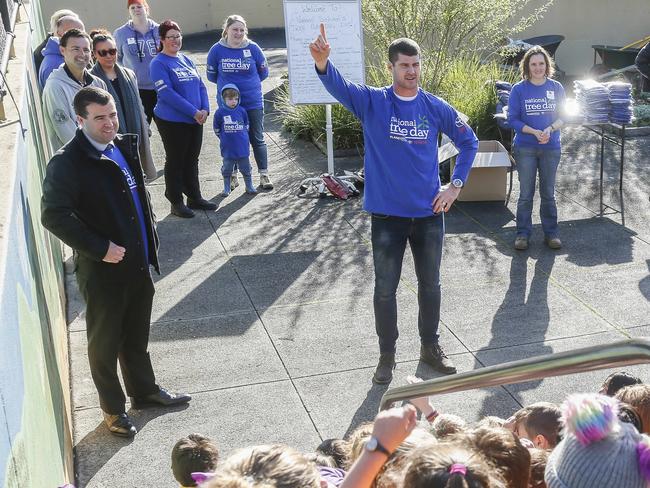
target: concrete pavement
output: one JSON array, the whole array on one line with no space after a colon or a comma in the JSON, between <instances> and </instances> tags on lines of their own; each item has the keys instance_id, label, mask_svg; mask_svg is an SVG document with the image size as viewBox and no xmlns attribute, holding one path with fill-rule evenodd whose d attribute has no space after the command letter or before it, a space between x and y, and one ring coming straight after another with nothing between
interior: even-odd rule
<instances>
[{"instance_id":1,"label":"concrete pavement","mask_svg":"<svg viewBox=\"0 0 650 488\"><path fill-rule=\"evenodd\" d=\"M165 388L192 393L192 403L179 409L130 411L140 432L132 441L112 437L101 421L101 413L87 363L83 306L72 277L68 275L70 331L78 486L101 487L175 486L168 457L177 438L196 431L214 438L225 456L240 445L281 442L311 452L324 438L339 437L374 415L385 388L372 385L371 376L378 357L372 310L373 273L368 216L361 210L361 199L341 201L295 197L301 178L326 170L326 159L314 146L284 134L272 113L266 118L271 172L276 189L250 197L240 187L227 199L220 198L221 181L217 139L212 135L211 120L206 125L199 172L203 194L220 205L215 212L198 212L194 219L183 220L169 214L162 177L149 186L159 223L162 276L157 275L150 348L158 381ZM535 234L528 252L513 250L516 183L510 203L459 203L447 215L443 268L442 341L461 371L532 356L646 335L650 332L650 174L647 169L650 147L644 139L628 143L623 201L618 193L617 149L606 149L605 214L599 217L597 137L582 128L565 130L563 155L558 178L557 193L563 250L552 251L543 245L537 210L534 217ZM540 400L561 401L568 392L596 390L607 373L603 371L436 397L439 410L458 414L471 421L486 415L508 416L521 405ZM411 255L407 250L398 296L400 336L394 385L401 385L409 373L429 379L438 375L418 360L416 280ZM271 35L259 44L268 49L272 77L263 84L267 93L278 84L287 59L281 38ZM202 64L214 36L185 39L185 49ZM159 136L153 135L154 158L161 170L164 159ZM646 380L650 379L646 366L628 368ZM348 159L336 164L361 167L361 160ZM212 101L215 86L208 83Z\"/></svg>"}]
</instances>

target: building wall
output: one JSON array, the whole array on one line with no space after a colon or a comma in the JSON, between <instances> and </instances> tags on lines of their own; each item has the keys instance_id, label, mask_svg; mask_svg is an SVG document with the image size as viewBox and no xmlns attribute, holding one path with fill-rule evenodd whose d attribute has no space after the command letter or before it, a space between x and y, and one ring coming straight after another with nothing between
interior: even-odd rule
<instances>
[{"instance_id":1,"label":"building wall","mask_svg":"<svg viewBox=\"0 0 650 488\"><path fill-rule=\"evenodd\" d=\"M0 485L6 488L19 488L60 486L73 480L72 431L67 332L65 310L61 245L46 232L40 224L41 184L49 151L45 146L40 100L31 51L43 38L45 30L40 21L39 3L34 0L25 4L34 28L32 34L26 18L16 26L15 52L17 57L10 61L7 72L8 86L18 105L17 111L11 104L9 97L3 98L8 121L0 130L0 172L3 176L0 191Z\"/></svg>"},{"instance_id":2,"label":"building wall","mask_svg":"<svg viewBox=\"0 0 650 488\"><path fill-rule=\"evenodd\" d=\"M556 58L559 66L570 75L581 75L586 73L593 64L593 53L592 44L607 44L622 46L650 34L650 0L623 0L616 2L609 0L556 0L542 20L522 34L521 38L547 34L563 34L566 38L558 50ZM237 13L246 17L249 27L257 28L284 27L282 0L239 0L236 5L220 0L192 0L185 2L174 0L156 0L151 14L153 18L160 21L166 18L176 19L187 34L220 28L223 20L228 14ZM102 26L113 30L127 20L126 0L105 3L106 8L98 8L95 2L84 0L47 0L44 14L48 20L52 12L61 8L70 8L79 13L88 28ZM540 5L544 0L531 0L531 6Z\"/></svg>"},{"instance_id":3,"label":"building wall","mask_svg":"<svg viewBox=\"0 0 650 488\"><path fill-rule=\"evenodd\" d=\"M184 2L176 0L156 0L148 2L151 6L151 18L160 21L171 18L177 21L185 33L194 33L221 28L224 18L232 14L238 14L244 16L250 28L261 28L284 27L282 0L239 0L235 2L228 2L221 0L189 0ZM102 3L102 8L98 8L98 2L83 0L47 0L44 10L45 19L48 19L54 11L63 8L71 9L79 14L88 29L95 27L103 26L112 31L128 20L127 0L120 0Z\"/></svg>"},{"instance_id":4,"label":"building wall","mask_svg":"<svg viewBox=\"0 0 650 488\"><path fill-rule=\"evenodd\" d=\"M559 47L556 56L557 65L570 75L581 76L586 74L593 64L593 44L611 45L621 47L650 35L650 0L622 0L614 2L610 0L555 0L543 19L523 34L521 38L550 34L561 34L566 38Z\"/></svg>"}]
</instances>

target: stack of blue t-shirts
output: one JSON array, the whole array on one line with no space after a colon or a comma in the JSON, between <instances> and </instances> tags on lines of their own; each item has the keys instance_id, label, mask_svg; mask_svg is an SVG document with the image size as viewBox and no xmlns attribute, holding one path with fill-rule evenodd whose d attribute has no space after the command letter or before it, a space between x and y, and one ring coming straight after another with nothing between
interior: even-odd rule
<instances>
[{"instance_id":1,"label":"stack of blue t-shirts","mask_svg":"<svg viewBox=\"0 0 650 488\"><path fill-rule=\"evenodd\" d=\"M591 80L576 80L574 83L574 91L576 95L576 100L578 103L585 122L589 124L607 123L609 120L610 104L609 97L609 91L606 86L601 83Z\"/></svg>"},{"instance_id":2,"label":"stack of blue t-shirts","mask_svg":"<svg viewBox=\"0 0 650 488\"><path fill-rule=\"evenodd\" d=\"M632 90L632 86L630 83L622 82L610 82L605 84L609 90L610 96L610 121L622 125L631 123L633 115Z\"/></svg>"}]
</instances>

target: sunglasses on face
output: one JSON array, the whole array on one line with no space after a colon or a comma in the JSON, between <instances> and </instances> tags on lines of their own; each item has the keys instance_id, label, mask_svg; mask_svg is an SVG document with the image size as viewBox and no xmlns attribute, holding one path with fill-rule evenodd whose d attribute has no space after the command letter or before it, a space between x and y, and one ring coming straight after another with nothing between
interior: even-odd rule
<instances>
[{"instance_id":1,"label":"sunglasses on face","mask_svg":"<svg viewBox=\"0 0 650 488\"><path fill-rule=\"evenodd\" d=\"M117 51L117 49L115 48L111 48L109 49L96 51L97 55L101 57L105 57L109 55L113 56L116 55Z\"/></svg>"}]
</instances>

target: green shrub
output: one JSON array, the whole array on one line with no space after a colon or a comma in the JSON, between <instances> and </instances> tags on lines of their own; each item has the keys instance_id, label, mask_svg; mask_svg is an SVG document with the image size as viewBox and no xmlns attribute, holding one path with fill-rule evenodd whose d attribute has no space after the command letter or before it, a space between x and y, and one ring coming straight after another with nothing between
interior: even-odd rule
<instances>
[{"instance_id":1,"label":"green shrub","mask_svg":"<svg viewBox=\"0 0 650 488\"><path fill-rule=\"evenodd\" d=\"M375 86L386 86L392 83L390 71L386 67L388 46L395 38L408 37L416 40L422 48L421 67L421 86L426 90L442 97L457 109L470 117L469 122L480 138L495 138L497 131L493 117L496 100L493 80L515 81L516 75L512 71L503 72L494 53L505 37L514 36L537 21L553 0L541 0L541 6L528 15L522 15L532 0L362 0L363 19L366 51L366 83ZM285 128L299 137L325 139L325 109L323 105L291 106L286 87L280 94L276 105ZM334 130L335 148L353 148L363 144L360 122L340 105L334 105L332 113Z\"/></svg>"},{"instance_id":2,"label":"green shrub","mask_svg":"<svg viewBox=\"0 0 650 488\"><path fill-rule=\"evenodd\" d=\"M635 118L634 125L639 126L650 126L650 104L638 104L634 106L634 114Z\"/></svg>"},{"instance_id":3,"label":"green shrub","mask_svg":"<svg viewBox=\"0 0 650 488\"><path fill-rule=\"evenodd\" d=\"M447 69L444 76L441 80L436 94L440 96L461 112L469 116L469 123L480 139L494 139L499 136L493 116L495 110L497 98L493 80L500 80L514 82L519 78L514 71L503 71L497 62L493 61L481 62L475 55L465 58L459 58L453 61Z\"/></svg>"},{"instance_id":4,"label":"green shrub","mask_svg":"<svg viewBox=\"0 0 650 488\"><path fill-rule=\"evenodd\" d=\"M287 83L278 89L275 106L284 128L297 137L309 140L314 139L324 144L326 143L326 135L325 126L326 118L324 105L291 105ZM335 149L341 149L358 148L363 146L363 138L361 125L358 119L340 104L333 104L332 109L332 118Z\"/></svg>"}]
</instances>

